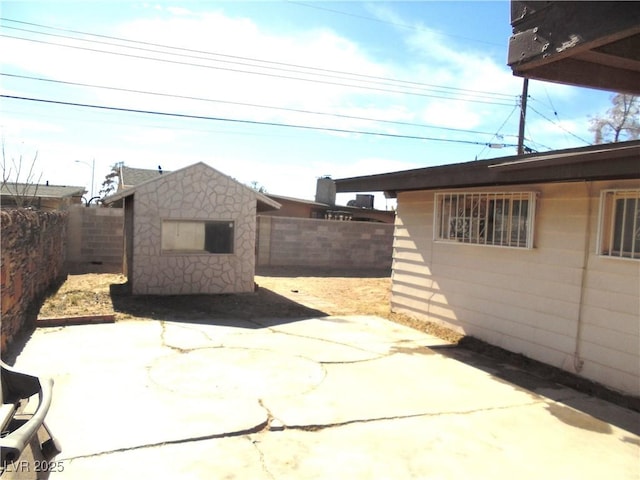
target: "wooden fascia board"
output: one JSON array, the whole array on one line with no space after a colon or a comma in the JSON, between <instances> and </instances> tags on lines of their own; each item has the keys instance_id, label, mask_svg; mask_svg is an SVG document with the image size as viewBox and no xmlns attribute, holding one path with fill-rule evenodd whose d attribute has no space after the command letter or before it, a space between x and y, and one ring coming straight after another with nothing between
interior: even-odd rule
<instances>
[{"instance_id":1,"label":"wooden fascia board","mask_svg":"<svg viewBox=\"0 0 640 480\"><path fill-rule=\"evenodd\" d=\"M509 42L508 63L516 74L521 74L545 64L575 55L579 53L606 45L640 33L640 2L615 2L599 1L597 2L551 2L545 7L531 13L513 24L514 33ZM524 4L538 4L541 2L517 2Z\"/></svg>"},{"instance_id":2,"label":"wooden fascia board","mask_svg":"<svg viewBox=\"0 0 640 480\"><path fill-rule=\"evenodd\" d=\"M400 191L441 189L446 188L462 188L539 183L548 183L618 179L640 179L640 160L637 155L613 160L591 160L552 165L548 162L542 162L538 165L529 168L509 169L492 168L485 166L477 169L455 170L427 173L417 175L406 172L389 177L381 176L377 178L366 177L343 182L336 181L336 191L341 192L370 191L385 191L393 195Z\"/></svg>"},{"instance_id":3,"label":"wooden fascia board","mask_svg":"<svg viewBox=\"0 0 640 480\"><path fill-rule=\"evenodd\" d=\"M606 65L593 63L571 58L567 58L560 62L553 62L523 71L514 71L514 75L557 83L568 84L624 93L635 94L640 94L640 72Z\"/></svg>"}]
</instances>

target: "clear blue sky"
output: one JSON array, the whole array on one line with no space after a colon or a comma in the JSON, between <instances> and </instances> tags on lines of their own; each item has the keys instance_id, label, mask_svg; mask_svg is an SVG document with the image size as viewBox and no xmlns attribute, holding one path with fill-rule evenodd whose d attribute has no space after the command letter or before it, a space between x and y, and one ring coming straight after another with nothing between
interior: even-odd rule
<instances>
[{"instance_id":1,"label":"clear blue sky","mask_svg":"<svg viewBox=\"0 0 640 480\"><path fill-rule=\"evenodd\" d=\"M0 1L1 93L8 96L154 112L148 114L0 98L0 130L8 163L21 157L29 165L37 151L36 174L52 184L83 185L91 191L91 166L95 160L95 193L113 163L122 162L129 167L175 169L202 161L244 183L257 182L273 194L313 199L316 178L325 175L341 178L516 154L521 79L513 77L506 63L509 34L509 2L378 2L259 1L245 2ZM525 145L539 151L587 145L592 139L588 116L606 111L613 93L531 81ZM379 195L376 208L386 208ZM499 150L487 144L507 145Z\"/></svg>"}]
</instances>

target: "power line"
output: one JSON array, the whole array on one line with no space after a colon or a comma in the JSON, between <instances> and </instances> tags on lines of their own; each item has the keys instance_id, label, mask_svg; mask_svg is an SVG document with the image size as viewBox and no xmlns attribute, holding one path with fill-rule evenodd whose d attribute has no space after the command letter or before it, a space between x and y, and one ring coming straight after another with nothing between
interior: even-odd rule
<instances>
[{"instance_id":1,"label":"power line","mask_svg":"<svg viewBox=\"0 0 640 480\"><path fill-rule=\"evenodd\" d=\"M445 139L439 138L396 134L377 132L321 127L302 125L229 118L165 112L117 107L102 105L78 103L36 98L7 95L0 95L0 98L4 98L18 100L60 105L130 113L134 113L170 117L203 120L239 123L257 125L283 127L333 132L340 133L348 133L377 136L392 138L410 139L479 145L483 145L486 143L466 140ZM516 146L506 144L502 146Z\"/></svg>"},{"instance_id":2,"label":"power line","mask_svg":"<svg viewBox=\"0 0 640 480\"><path fill-rule=\"evenodd\" d=\"M132 58L147 60L152 60L167 63L226 71L250 74L308 82L363 89L369 90L430 98L436 98L457 101L465 101L493 105L512 106L508 103L493 102L463 98L456 98L405 91L358 85L296 77L263 72L259 72L207 65L145 56L126 53L109 51L45 41L18 37L10 35L0 34L0 37L11 38L26 41L69 48Z\"/></svg>"},{"instance_id":3,"label":"power line","mask_svg":"<svg viewBox=\"0 0 640 480\"><path fill-rule=\"evenodd\" d=\"M419 31L432 31L422 28L402 23L392 22L372 17L342 11L307 3L288 0L284 0L289 3L316 9L347 16L390 25ZM443 33L435 31L434 33L438 35L467 40L477 43L481 43L494 46L504 47L503 45L485 41Z\"/></svg>"},{"instance_id":4,"label":"power line","mask_svg":"<svg viewBox=\"0 0 640 480\"><path fill-rule=\"evenodd\" d=\"M554 122L552 119L550 119L546 116L534 108L530 106L528 107L544 119L548 121L575 138L587 144L588 145L594 145L590 142L584 139L565 128L559 123Z\"/></svg>"},{"instance_id":5,"label":"power line","mask_svg":"<svg viewBox=\"0 0 640 480\"><path fill-rule=\"evenodd\" d=\"M549 104L548 106L551 111L552 111L555 118L558 122L559 123L561 122L556 109L552 101L546 86L542 85ZM531 100L537 101L546 107L547 105L534 98ZM568 137L565 136L565 141Z\"/></svg>"},{"instance_id":6,"label":"power line","mask_svg":"<svg viewBox=\"0 0 640 480\"><path fill-rule=\"evenodd\" d=\"M102 38L123 42L157 47L184 52L203 54L210 56L239 59L247 61L290 67L301 69L331 73L374 80L381 80L408 85L405 87L424 90L435 89L437 93L444 93L448 90L466 95L505 100L512 99L513 95L496 92L492 92L429 84L412 81L334 70L289 63L277 62L200 50L190 49L162 44L133 40L124 38L90 33L76 30L66 29L0 17L0 20L53 30L93 37ZM159 52L155 50L97 41L47 33L7 26L2 26L4 28L51 36L60 37L74 40L108 45L179 56L223 62L219 60L166 52ZM248 65L253 67L274 69L292 72L286 69L257 65ZM10 37L9 38L28 40L21 37ZM309 74L295 70L295 73ZM55 45L68 46L63 44L53 44ZM226 63L240 63L227 61ZM369 82L373 84L382 82ZM313 75L328 76L322 74ZM348 80L358 80L352 78ZM48 42L38 41L42 43ZM381 83L387 85L391 84Z\"/></svg>"},{"instance_id":7,"label":"power line","mask_svg":"<svg viewBox=\"0 0 640 480\"><path fill-rule=\"evenodd\" d=\"M81 119L67 117L63 119L67 122L78 123L83 125L90 123L105 125L130 126L135 127L162 130L167 130L171 132L179 131L207 133L216 133L228 135L234 135L260 137L267 136L271 138L275 137L292 138L291 135L268 133L259 133L246 131L242 132L227 130L219 130L199 128L190 128L180 127L173 125L160 125L149 123L135 123L122 121L121 119L117 121L99 120L91 118L83 118ZM51 115L40 113L33 113L33 111L21 111L11 110L3 108L2 114L11 114L26 117L32 120L34 118L43 118L61 120L61 115ZM5 126L0 121L0 129Z\"/></svg>"},{"instance_id":8,"label":"power line","mask_svg":"<svg viewBox=\"0 0 640 480\"><path fill-rule=\"evenodd\" d=\"M525 139L529 144L533 144L538 145L543 148L550 151L555 149L545 144L543 144L530 138L526 137L525 138Z\"/></svg>"},{"instance_id":9,"label":"power line","mask_svg":"<svg viewBox=\"0 0 640 480\"><path fill-rule=\"evenodd\" d=\"M497 130L495 134L493 134L495 138L499 138L501 137L500 132L502 130L513 114L518 107L519 106L515 106L501 125ZM478 155L476 155L476 158L482 155L487 148L487 147L491 147L491 143L485 145Z\"/></svg>"},{"instance_id":10,"label":"power line","mask_svg":"<svg viewBox=\"0 0 640 480\"><path fill-rule=\"evenodd\" d=\"M191 96L164 93L100 85L35 77L23 75L12 74L0 72L0 76L69 85L110 90L115 91L182 99L226 104L256 108L271 109L299 113L367 121L407 126L437 129L449 131L486 135L494 135L493 133L474 130L461 129L417 123L365 117L334 113L312 111L308 110L273 106L223 100ZM504 135L514 137L516 135Z\"/></svg>"},{"instance_id":11,"label":"power line","mask_svg":"<svg viewBox=\"0 0 640 480\"><path fill-rule=\"evenodd\" d=\"M375 76L335 71L338 75L302 71L299 69L318 70L325 72L329 70L289 64L289 66L297 68L297 70L267 65L259 65L244 62L218 59L194 55L176 54L159 50L123 45L117 43L84 39L65 35L53 34L15 27L2 26L6 29L89 43L119 47L164 55L169 55L186 58L238 65L306 75L355 81L373 84L412 89L449 95L461 91L460 95L466 95L474 97L506 101L514 96L507 94L478 91L444 86L439 86ZM241 58L247 61L265 63L273 63L247 57L239 57L233 56L233 58ZM34 39L13 36L9 38L31 41ZM363 77L377 80L361 80L352 76ZM66 44L59 44L51 42L52 45L70 46ZM221 55L213 53L206 53L210 55ZM347 74L351 77L343 77ZM39 41L46 44L46 41Z\"/></svg>"}]
</instances>

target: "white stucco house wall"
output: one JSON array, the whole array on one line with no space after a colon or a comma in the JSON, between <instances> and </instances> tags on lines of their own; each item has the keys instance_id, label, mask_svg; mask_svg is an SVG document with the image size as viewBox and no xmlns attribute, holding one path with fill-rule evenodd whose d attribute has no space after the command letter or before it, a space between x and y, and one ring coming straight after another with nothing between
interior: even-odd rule
<instances>
[{"instance_id":1,"label":"white stucco house wall","mask_svg":"<svg viewBox=\"0 0 640 480\"><path fill-rule=\"evenodd\" d=\"M384 191L398 200L394 237L391 310L440 324L506 349L580 375L628 394L640 396L640 142L636 141L411 170L335 181L339 192Z\"/></svg>"},{"instance_id":2,"label":"white stucco house wall","mask_svg":"<svg viewBox=\"0 0 640 480\"><path fill-rule=\"evenodd\" d=\"M280 208L278 203L225 175L202 162L168 173L160 173L146 181L122 190L104 199L103 203L107 205L124 200L124 240L125 244L124 267L131 293L157 295L238 293L254 291L256 224L256 216L259 211Z\"/></svg>"}]
</instances>

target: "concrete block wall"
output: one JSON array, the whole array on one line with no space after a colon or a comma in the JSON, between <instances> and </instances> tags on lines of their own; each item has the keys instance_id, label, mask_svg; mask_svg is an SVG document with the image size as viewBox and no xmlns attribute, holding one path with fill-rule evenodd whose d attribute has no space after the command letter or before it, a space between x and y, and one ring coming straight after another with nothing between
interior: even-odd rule
<instances>
[{"instance_id":1,"label":"concrete block wall","mask_svg":"<svg viewBox=\"0 0 640 480\"><path fill-rule=\"evenodd\" d=\"M89 208L79 205L69 207L69 219L67 253L67 267L70 273L74 274L91 273L121 273L123 262L123 208Z\"/></svg>"},{"instance_id":2,"label":"concrete block wall","mask_svg":"<svg viewBox=\"0 0 640 480\"><path fill-rule=\"evenodd\" d=\"M38 304L49 288L61 281L66 274L64 267L66 251L67 213L63 212L46 212L17 209L0 211L0 227L2 232L0 273L1 317L1 341L0 348L3 359L6 359L7 350L16 338L24 332L28 332L34 328Z\"/></svg>"},{"instance_id":3,"label":"concrete block wall","mask_svg":"<svg viewBox=\"0 0 640 480\"><path fill-rule=\"evenodd\" d=\"M357 222L265 216L258 216L257 266L300 266L311 267L367 269L375 268L386 269L391 267L392 257L393 225L369 222Z\"/></svg>"}]
</instances>

